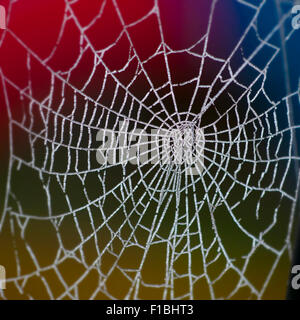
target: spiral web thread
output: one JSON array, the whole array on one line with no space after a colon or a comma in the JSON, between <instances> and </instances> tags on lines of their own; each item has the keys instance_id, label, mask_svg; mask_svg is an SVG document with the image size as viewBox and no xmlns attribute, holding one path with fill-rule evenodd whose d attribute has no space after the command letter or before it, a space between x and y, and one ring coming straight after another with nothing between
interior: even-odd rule
<instances>
[{"instance_id":1,"label":"spiral web thread","mask_svg":"<svg viewBox=\"0 0 300 320\"><path fill-rule=\"evenodd\" d=\"M262 299L282 259L292 256L292 240L297 195L298 165L296 135L299 125L294 120L293 109L299 102L299 91L291 92L292 85L286 86L285 93L280 99L273 100L267 88L270 74L279 60L286 69L286 48L297 32L290 27L291 11L284 11L276 23L263 34L259 29L260 16L269 1L237 1L238 5L249 12L251 19L227 57L216 56L209 51L213 27L216 22L215 13L221 1L211 1L206 32L194 43L187 48L175 50L166 43L159 2L155 0L152 9L139 20L126 24L118 0L102 1L98 11L88 25L81 25L73 9L78 1L65 1L65 13L56 45L48 58L42 58L8 27L1 41L1 46L9 34L27 54L28 86L20 87L1 71L1 79L9 120L10 147L9 166L4 208L0 221L2 233L7 229L12 241L13 267L8 270L7 290L0 290L2 298L9 298L10 287L25 298L74 299L86 298L97 299L141 299L149 297L161 299L235 298L236 297ZM116 163L99 165L96 161L97 142L96 135L100 128L121 132L120 123L127 120L132 129L166 129L177 128L185 122L202 128L204 135L203 171L196 175L187 175L178 170L178 165L165 166L158 162L150 166L148 161L134 165ZM105 15L105 8L109 5L113 7L122 27L121 33L105 49L97 50L89 39L88 32ZM80 33L80 51L75 64L67 71L54 70L49 62L59 48L70 23ZM143 60L137 51L130 30L141 28L147 19L155 19L160 38L159 44L153 54ZM174 81L170 58L182 53L198 62L197 74L181 81ZM45 99L37 99L30 77L33 63L39 64L51 78L51 86ZM34 201L44 203L44 207L26 204L14 182L19 180L23 172L29 173L27 183L40 189L41 195ZM105 58L123 40L129 47L126 64L114 69L110 68ZM72 77L88 53L94 66L85 82L80 85L73 85ZM159 85L155 84L146 67L156 57L162 58L162 72L167 81ZM51 249L47 254L31 238L38 227L47 232ZM189 102L184 109L178 104L176 88L194 87ZM207 61L217 67L216 75L210 83L205 83L203 75ZM23 106L21 117L15 116L11 106L11 94L18 96ZM29 152L21 153L17 144L16 131L25 137ZM146 94L139 96L133 88L143 78ZM142 133L132 144L139 147L145 144ZM17 1L12 1L8 13L8 20L13 11ZM199 102L198 92L205 90L204 98ZM91 86L97 90L97 95L88 93ZM277 1L277 8L282 8L282 2ZM293 3L285 2L290 10ZM122 150L113 144L112 149ZM261 262L259 255L267 258Z\"/></svg>"}]
</instances>

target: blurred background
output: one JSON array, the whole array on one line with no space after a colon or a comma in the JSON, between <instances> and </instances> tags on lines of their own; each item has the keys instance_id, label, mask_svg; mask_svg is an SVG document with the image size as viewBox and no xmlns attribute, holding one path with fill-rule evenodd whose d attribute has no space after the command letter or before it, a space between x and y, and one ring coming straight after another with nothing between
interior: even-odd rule
<instances>
[{"instance_id":1,"label":"blurred background","mask_svg":"<svg viewBox=\"0 0 300 320\"><path fill-rule=\"evenodd\" d=\"M221 0L217 1L191 0L43 0L1 1L6 10L7 27L0 31L0 171L1 176L0 261L7 273L7 290L0 290L2 299L285 299L293 251L298 211L297 207L299 174L299 128L300 31L292 27L294 1ZM204 131L204 171L200 175L189 176L179 173L175 165L152 164L134 165L99 165L96 160L98 129L105 128L118 131L120 121L129 120L130 128L150 129L179 127L183 123L192 123Z\"/></svg>"}]
</instances>

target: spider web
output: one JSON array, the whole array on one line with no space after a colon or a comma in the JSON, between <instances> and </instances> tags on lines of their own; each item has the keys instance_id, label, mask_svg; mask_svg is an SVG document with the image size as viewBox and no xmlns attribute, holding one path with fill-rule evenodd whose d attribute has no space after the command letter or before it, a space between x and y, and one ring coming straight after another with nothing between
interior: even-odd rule
<instances>
[{"instance_id":1,"label":"spider web","mask_svg":"<svg viewBox=\"0 0 300 320\"><path fill-rule=\"evenodd\" d=\"M127 21L123 0L99 1L93 17L83 24L76 9L83 1L65 1L64 14L55 46L46 58L37 53L10 26L10 18L20 1L11 1L8 12L8 25L1 40L2 48L9 37L26 55L27 85L21 86L1 70L1 82L9 119L9 167L3 213L1 217L1 240L5 245L5 252L0 263L7 267L7 290L0 290L2 298L93 299L156 299L249 298L260 299L266 296L284 296L291 256L299 171L296 136L299 129L294 112L299 106L298 82L289 75L288 51L298 32L292 29L290 12L293 2L242 0L231 2L249 17L238 37L215 48L218 21L227 16L222 9L226 2L214 0L208 2L205 26L187 47L172 46L167 40L163 1L154 0L147 11L133 21ZM189 175L181 169L183 165L144 161L134 165L122 162L99 164L95 159L100 143L95 139L100 128L122 134L125 121L131 129L140 129L142 133L128 144L142 150L147 141L146 131L179 128L186 123L202 129L204 148L201 173ZM76 58L68 70L60 70L53 62L70 33L78 34ZM110 9L121 29L102 47L95 42L93 31L100 39L105 32L100 26ZM38 95L32 78L36 64L50 78L45 96ZM270 4L275 3L276 20L266 20ZM126 149L112 144L110 150L120 152ZM153 35L144 35L150 20ZM134 37L135 30L144 36L140 41ZM277 285L282 292L272 292ZM21 106L16 112L13 103ZM153 144L146 155L156 148ZM278 74L284 85L278 84Z\"/></svg>"}]
</instances>

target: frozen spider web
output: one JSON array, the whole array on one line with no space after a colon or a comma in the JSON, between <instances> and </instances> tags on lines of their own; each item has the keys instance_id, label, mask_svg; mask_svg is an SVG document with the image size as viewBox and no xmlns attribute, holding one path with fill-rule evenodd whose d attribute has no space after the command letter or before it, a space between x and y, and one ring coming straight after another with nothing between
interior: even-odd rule
<instances>
[{"instance_id":1,"label":"frozen spider web","mask_svg":"<svg viewBox=\"0 0 300 320\"><path fill-rule=\"evenodd\" d=\"M1 216L1 241L5 248L1 263L7 269L7 290L0 290L2 298L91 299L249 299L259 299L270 296L284 297L292 250L299 171L296 136L300 128L293 111L299 106L299 89L289 74L288 51L298 32L290 27L292 2L243 0L231 2L249 17L241 32L227 49L226 38L220 47L215 47L217 27L226 15L222 9L226 1L208 1L205 26L187 47L176 47L169 44L162 1L154 0L145 14L133 21L127 21L123 0L100 0L94 16L84 23L76 10L84 1L65 1L64 14L56 43L48 57L42 57L10 27L10 20L19 1L11 1L8 12L8 25L1 39L1 49L9 38L26 56L27 85L21 86L1 69L1 80L9 121L9 168L3 212ZM193 126L202 130L204 147L201 172L189 176L182 168L186 164L137 161L136 165L121 162L99 164L95 159L100 142L95 139L100 128L121 133L120 123L126 122L131 129L147 131L159 129L170 130ZM78 35L76 58L68 70L60 70L53 62L70 33ZM97 46L93 38L111 30L99 28L109 11L119 24L119 31L105 47ZM33 79L36 65L43 71L50 82L45 95L38 94ZM149 139L142 133L130 142L130 146L141 150ZM270 3L274 4L276 19L261 27ZM109 150L118 154L123 149L112 143ZM138 38L149 27L154 33Z\"/></svg>"}]
</instances>

